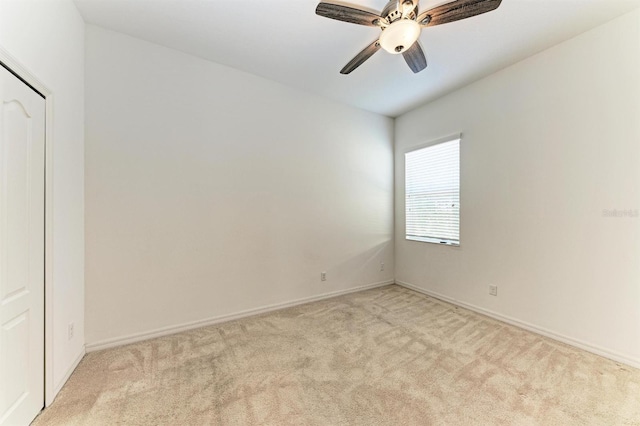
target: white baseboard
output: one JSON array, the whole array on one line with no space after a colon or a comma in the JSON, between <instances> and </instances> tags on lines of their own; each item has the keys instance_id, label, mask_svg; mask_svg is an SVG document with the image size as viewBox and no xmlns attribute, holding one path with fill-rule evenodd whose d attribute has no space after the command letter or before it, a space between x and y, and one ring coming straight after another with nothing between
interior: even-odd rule
<instances>
[{"instance_id":1,"label":"white baseboard","mask_svg":"<svg viewBox=\"0 0 640 426\"><path fill-rule=\"evenodd\" d=\"M286 308L303 304L326 299L392 284L394 284L394 280L374 283L343 290L336 291L313 296L241 311L236 313L218 316L196 321L189 322L171 326L164 327L152 330L104 340L85 345L87 353L133 343L177 333L193 329L221 323L256 315Z\"/></svg>"},{"instance_id":2,"label":"white baseboard","mask_svg":"<svg viewBox=\"0 0 640 426\"><path fill-rule=\"evenodd\" d=\"M435 298L470 310L492 318L518 327L544 336L552 339L584 350L627 365L636 368L640 368L640 359L632 357L576 339L555 332L514 318L503 315L498 313L472 304L457 300L448 296L419 287L409 283L396 280L396 284L415 291Z\"/></svg>"},{"instance_id":3,"label":"white baseboard","mask_svg":"<svg viewBox=\"0 0 640 426\"><path fill-rule=\"evenodd\" d=\"M56 397L60 391L66 383L72 374L75 370L86 353L84 346L79 354L70 366L65 374L61 380L55 385L53 394L50 400L46 401L46 407L50 406L54 401Z\"/></svg>"}]
</instances>

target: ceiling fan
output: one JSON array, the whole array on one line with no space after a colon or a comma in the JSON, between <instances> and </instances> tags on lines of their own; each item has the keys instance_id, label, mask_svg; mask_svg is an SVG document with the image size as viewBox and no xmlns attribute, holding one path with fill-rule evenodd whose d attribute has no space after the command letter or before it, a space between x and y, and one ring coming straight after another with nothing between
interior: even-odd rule
<instances>
[{"instance_id":1,"label":"ceiling fan","mask_svg":"<svg viewBox=\"0 0 640 426\"><path fill-rule=\"evenodd\" d=\"M344 66L340 73L348 74L357 68L381 48L392 54L402 54L408 65L415 74L426 68L427 64L423 49L418 41L422 28L456 21L495 10L500 4L502 0L458 0L418 13L418 0L390 0L379 15L355 7L323 2L319 3L316 9L316 14L328 18L361 25L379 27L382 32L379 38L366 47Z\"/></svg>"}]
</instances>

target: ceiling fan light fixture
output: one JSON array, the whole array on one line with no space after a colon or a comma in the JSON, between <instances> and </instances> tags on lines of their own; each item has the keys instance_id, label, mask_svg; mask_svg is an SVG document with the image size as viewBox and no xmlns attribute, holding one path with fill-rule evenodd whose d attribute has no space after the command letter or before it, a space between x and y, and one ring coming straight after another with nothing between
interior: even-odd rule
<instances>
[{"instance_id":1,"label":"ceiling fan light fixture","mask_svg":"<svg viewBox=\"0 0 640 426\"><path fill-rule=\"evenodd\" d=\"M421 32L421 27L417 22L410 19L402 19L394 22L383 30L379 39L380 44L383 49L392 54L398 54L403 52L410 48L416 41L419 37Z\"/></svg>"}]
</instances>

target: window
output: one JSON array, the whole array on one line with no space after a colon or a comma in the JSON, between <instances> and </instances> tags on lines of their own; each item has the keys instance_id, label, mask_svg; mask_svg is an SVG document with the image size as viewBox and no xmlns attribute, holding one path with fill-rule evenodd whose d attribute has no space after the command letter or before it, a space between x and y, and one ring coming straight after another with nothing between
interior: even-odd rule
<instances>
[{"instance_id":1,"label":"window","mask_svg":"<svg viewBox=\"0 0 640 426\"><path fill-rule=\"evenodd\" d=\"M432 143L428 146L405 153L405 187L406 239L410 240L451 245L459 245L460 189L460 136Z\"/></svg>"}]
</instances>

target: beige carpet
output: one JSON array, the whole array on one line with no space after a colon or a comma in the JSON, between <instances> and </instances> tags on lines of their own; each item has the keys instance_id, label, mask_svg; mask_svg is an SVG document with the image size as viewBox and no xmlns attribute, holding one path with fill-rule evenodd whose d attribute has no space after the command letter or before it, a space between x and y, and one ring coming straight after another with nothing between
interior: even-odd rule
<instances>
[{"instance_id":1,"label":"beige carpet","mask_svg":"<svg viewBox=\"0 0 640 426\"><path fill-rule=\"evenodd\" d=\"M389 286L271 313L86 355L52 406L36 418L35 425L517 425L640 425L640 371L396 286Z\"/></svg>"}]
</instances>

